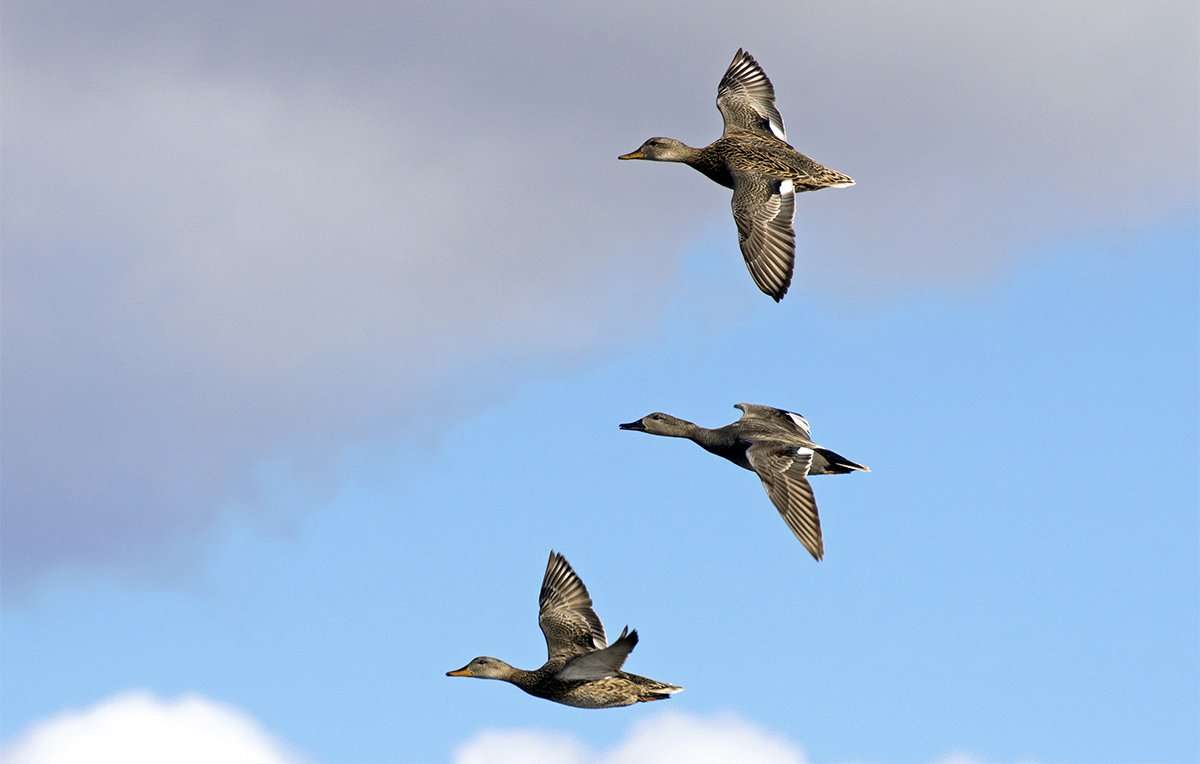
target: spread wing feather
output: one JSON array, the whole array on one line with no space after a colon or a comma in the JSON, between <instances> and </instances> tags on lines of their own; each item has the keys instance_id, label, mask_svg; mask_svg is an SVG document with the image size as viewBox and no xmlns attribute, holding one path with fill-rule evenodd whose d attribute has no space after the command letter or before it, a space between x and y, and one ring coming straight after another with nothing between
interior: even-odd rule
<instances>
[{"instance_id":1,"label":"spread wing feather","mask_svg":"<svg viewBox=\"0 0 1200 764\"><path fill-rule=\"evenodd\" d=\"M814 451L809 448L786 444L765 443L752 446L747 450L747 458L762 482L771 500L788 526L815 559L821 560L823 556L823 543L817 505L807 476L813 460Z\"/></svg>"},{"instance_id":2,"label":"spread wing feather","mask_svg":"<svg viewBox=\"0 0 1200 764\"><path fill-rule=\"evenodd\" d=\"M774 179L752 173L734 173L734 193L732 199L732 211L738 232L740 247L750 274L760 290L779 302L786 293L791 283L794 263L795 237L793 226L795 192L792 181Z\"/></svg>"},{"instance_id":3,"label":"spread wing feather","mask_svg":"<svg viewBox=\"0 0 1200 764\"><path fill-rule=\"evenodd\" d=\"M593 608L589 593L581 580L561 554L551 551L539 596L539 625L545 636L549 658L578 655L605 648L607 643L603 625Z\"/></svg>"},{"instance_id":4,"label":"spread wing feather","mask_svg":"<svg viewBox=\"0 0 1200 764\"><path fill-rule=\"evenodd\" d=\"M726 133L738 129L772 135L782 140L787 140L783 119L775 104L775 93L772 83L756 60L746 51L739 48L718 85L717 106L724 120Z\"/></svg>"}]
</instances>

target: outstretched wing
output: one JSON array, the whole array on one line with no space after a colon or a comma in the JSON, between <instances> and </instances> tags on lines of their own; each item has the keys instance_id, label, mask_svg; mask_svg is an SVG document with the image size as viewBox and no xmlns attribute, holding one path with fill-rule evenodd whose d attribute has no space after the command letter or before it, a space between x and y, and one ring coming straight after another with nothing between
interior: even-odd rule
<instances>
[{"instance_id":1,"label":"outstretched wing","mask_svg":"<svg viewBox=\"0 0 1200 764\"><path fill-rule=\"evenodd\" d=\"M811 429L805 417L797 413L765 405L745 403L739 403L734 406L743 412L742 419L759 419L781 426L790 431L800 435L807 440L812 441Z\"/></svg>"},{"instance_id":2,"label":"outstretched wing","mask_svg":"<svg viewBox=\"0 0 1200 764\"><path fill-rule=\"evenodd\" d=\"M734 173L734 193L732 199L732 212L737 227L740 247L750 273L759 289L777 301L784 297L791 283L794 263L795 237L792 223L794 214L794 188L791 180L780 180L750 173Z\"/></svg>"},{"instance_id":3,"label":"outstretched wing","mask_svg":"<svg viewBox=\"0 0 1200 764\"><path fill-rule=\"evenodd\" d=\"M817 507L811 486L807 478L814 454L812 449L784 444L758 444L747 449L747 457L752 467L760 478L771 500L788 526L815 559L819 561L823 558L823 543Z\"/></svg>"},{"instance_id":4,"label":"outstretched wing","mask_svg":"<svg viewBox=\"0 0 1200 764\"><path fill-rule=\"evenodd\" d=\"M605 648L607 643L603 626L593 608L589 593L583 583L563 556L551 550L539 596L539 625L545 637L549 658L578 655Z\"/></svg>"},{"instance_id":5,"label":"outstretched wing","mask_svg":"<svg viewBox=\"0 0 1200 764\"><path fill-rule=\"evenodd\" d=\"M756 60L746 51L739 48L719 84L716 104L724 119L725 133L737 129L768 134L786 141L786 135L783 119L775 105L775 92L772 84Z\"/></svg>"},{"instance_id":6,"label":"outstretched wing","mask_svg":"<svg viewBox=\"0 0 1200 764\"><path fill-rule=\"evenodd\" d=\"M592 680L615 676L638 642L637 630L630 632L627 627L622 630L621 635L611 646L578 656L572 659L556 674L556 678L567 681Z\"/></svg>"}]
</instances>

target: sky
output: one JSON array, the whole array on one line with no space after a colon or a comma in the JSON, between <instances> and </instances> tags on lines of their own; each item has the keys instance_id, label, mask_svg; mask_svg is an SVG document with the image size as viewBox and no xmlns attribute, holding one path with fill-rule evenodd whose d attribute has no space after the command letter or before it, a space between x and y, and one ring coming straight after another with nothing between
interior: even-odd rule
<instances>
[{"instance_id":1,"label":"sky","mask_svg":"<svg viewBox=\"0 0 1200 764\"><path fill-rule=\"evenodd\" d=\"M1197 465L1197 16L1190 4L859 4L758 6L734 18L724 5L564 7L254 4L241 9L129 2L110 5L6 3L0 28L3 206L0 319L0 763L159 760L358 763L524 761L611 764L749 751L765 762L961 764L1190 762L1200 757L1200 582ZM614 161L652 134L701 143L718 135L714 85L737 46L751 49L773 80L794 145L857 179L857 187L798 197L796 282L780 306L756 292L739 259L726 191L683 169ZM536 623L536 590L549 548L564 552L587 584L610 633L628 622L643 637L627 668L688 688L668 702L599 713L554 706L499 684L447 679L443 673L482 653L532 668L545 658ZM827 558L815 564L777 518L755 477L686 444L616 430L616 424L659 409L714 427L732 420L739 400L804 412L819 442L873 468L871 473L815 478Z\"/></svg>"}]
</instances>

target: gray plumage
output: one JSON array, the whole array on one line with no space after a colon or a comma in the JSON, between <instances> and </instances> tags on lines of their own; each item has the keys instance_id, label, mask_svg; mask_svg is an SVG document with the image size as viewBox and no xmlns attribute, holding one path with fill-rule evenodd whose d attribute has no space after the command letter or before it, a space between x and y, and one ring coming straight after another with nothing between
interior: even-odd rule
<instances>
[{"instance_id":1,"label":"gray plumage","mask_svg":"<svg viewBox=\"0 0 1200 764\"><path fill-rule=\"evenodd\" d=\"M776 106L774 87L752 55L739 49L719 83L716 103L725 123L722 137L703 148L693 148L674 138L653 137L636 150L618 158L678 162L691 166L719 184L734 189L732 207L741 249L751 275L759 289L779 302L790 287L794 266L795 239L793 225L795 193L823 188L852 186L855 182L848 175L823 166L799 152L787 143L783 119Z\"/></svg>"},{"instance_id":2,"label":"gray plumage","mask_svg":"<svg viewBox=\"0 0 1200 764\"><path fill-rule=\"evenodd\" d=\"M739 403L734 407L744 412L739 420L723 427L709 429L667 414L655 412L634 421L620 425L620 429L640 431L662 436L687 438L707 450L757 474L772 502L789 528L816 560L823 559L824 549L818 509L808 475L842 474L854 471L869 471L868 467L850 460L814 442L808 421L800 414L777 408L755 404Z\"/></svg>"},{"instance_id":3,"label":"gray plumage","mask_svg":"<svg viewBox=\"0 0 1200 764\"><path fill-rule=\"evenodd\" d=\"M612 646L607 644L603 625L594 610L586 587L562 555L551 551L539 595L539 625L545 637L548 657L546 663L534 671L520 670L498 659L485 656L477 657L461 669L447 672L447 676L463 676L507 681L532 695L567 705L588 708L608 708L664 699L684 688L621 671L623 664L638 642L638 633L625 628Z\"/></svg>"}]
</instances>

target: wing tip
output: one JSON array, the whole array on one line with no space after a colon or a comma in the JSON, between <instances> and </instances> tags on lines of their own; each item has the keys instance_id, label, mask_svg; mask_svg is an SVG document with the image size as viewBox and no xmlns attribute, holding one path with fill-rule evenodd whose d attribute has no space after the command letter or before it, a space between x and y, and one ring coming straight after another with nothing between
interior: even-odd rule
<instances>
[{"instance_id":1,"label":"wing tip","mask_svg":"<svg viewBox=\"0 0 1200 764\"><path fill-rule=\"evenodd\" d=\"M788 274L788 278L781 284L775 285L764 283L760 281L757 274L751 271L752 276L759 289L777 303L781 302L787 294L789 290L791 282L791 274Z\"/></svg>"},{"instance_id":2,"label":"wing tip","mask_svg":"<svg viewBox=\"0 0 1200 764\"><path fill-rule=\"evenodd\" d=\"M773 299L776 303L780 303L788 293L790 286L790 277L788 281L773 289L769 288L763 288L762 291Z\"/></svg>"}]
</instances>

